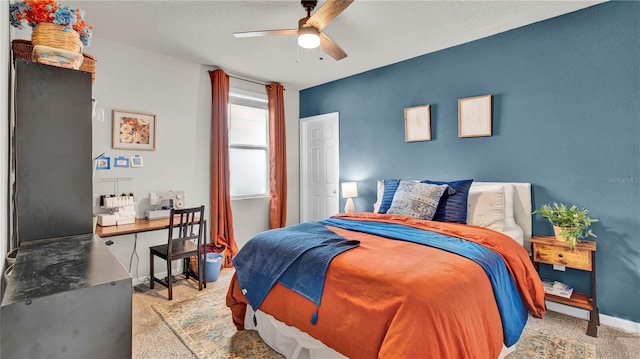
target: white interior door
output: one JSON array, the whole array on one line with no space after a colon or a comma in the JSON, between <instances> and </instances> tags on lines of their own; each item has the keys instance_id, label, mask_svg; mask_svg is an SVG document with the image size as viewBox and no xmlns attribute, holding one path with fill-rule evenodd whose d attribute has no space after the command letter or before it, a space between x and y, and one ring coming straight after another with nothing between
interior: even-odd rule
<instances>
[{"instance_id":1,"label":"white interior door","mask_svg":"<svg viewBox=\"0 0 640 359\"><path fill-rule=\"evenodd\" d=\"M301 221L315 221L325 219L339 212L339 113L335 112L301 119L300 134L301 144L300 148L301 170Z\"/></svg>"}]
</instances>

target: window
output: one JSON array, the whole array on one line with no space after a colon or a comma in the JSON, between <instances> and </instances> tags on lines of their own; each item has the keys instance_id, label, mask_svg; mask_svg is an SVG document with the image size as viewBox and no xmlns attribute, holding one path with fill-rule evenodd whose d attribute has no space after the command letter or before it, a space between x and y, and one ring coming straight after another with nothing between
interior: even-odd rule
<instances>
[{"instance_id":1,"label":"window","mask_svg":"<svg viewBox=\"0 0 640 359\"><path fill-rule=\"evenodd\" d=\"M231 89L229 99L229 153L230 175L230 191L233 199L250 198L268 196L269 177L268 103L266 95L233 89Z\"/></svg>"}]
</instances>

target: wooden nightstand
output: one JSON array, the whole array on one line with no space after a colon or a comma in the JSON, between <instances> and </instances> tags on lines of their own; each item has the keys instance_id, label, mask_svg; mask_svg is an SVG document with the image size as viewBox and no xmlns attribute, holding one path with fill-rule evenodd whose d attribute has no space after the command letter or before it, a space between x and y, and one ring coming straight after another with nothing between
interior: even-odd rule
<instances>
[{"instance_id":1,"label":"wooden nightstand","mask_svg":"<svg viewBox=\"0 0 640 359\"><path fill-rule=\"evenodd\" d=\"M549 294L545 294L545 300L589 310L590 314L590 318L586 334L593 337L597 337L597 328L600 324L599 317L599 313L596 301L596 271L595 260L596 242L592 241L582 241L572 250L568 244L557 240L552 236L533 236L531 240L533 247L532 260L536 269L539 273L539 263L544 263L554 265L559 265L591 272L591 297L585 294L574 290L570 298L565 298Z\"/></svg>"}]
</instances>

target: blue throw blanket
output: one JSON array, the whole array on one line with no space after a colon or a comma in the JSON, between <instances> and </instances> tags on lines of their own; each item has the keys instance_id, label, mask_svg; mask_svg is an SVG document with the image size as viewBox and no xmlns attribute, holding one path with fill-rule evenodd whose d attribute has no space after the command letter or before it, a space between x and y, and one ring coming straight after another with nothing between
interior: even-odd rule
<instances>
[{"instance_id":1,"label":"blue throw blanket","mask_svg":"<svg viewBox=\"0 0 640 359\"><path fill-rule=\"evenodd\" d=\"M319 306L321 300L326 274L329 264L334 257L347 250L357 247L360 241L348 240L338 235L321 224L314 222L306 222L284 228L271 230L258 234L239 251L233 259L240 287L247 300L254 310L258 309L275 283L279 282L288 288L300 294ZM317 320L317 309L310 321L314 324Z\"/></svg>"},{"instance_id":2,"label":"blue throw blanket","mask_svg":"<svg viewBox=\"0 0 640 359\"><path fill-rule=\"evenodd\" d=\"M526 323L528 314L506 265L499 254L481 245L455 237L396 224L330 218L319 223L349 230L372 234L393 239L406 241L430 246L463 256L474 261L484 269L492 285L501 318L504 335L504 344L508 347L514 344L519 339Z\"/></svg>"}]
</instances>

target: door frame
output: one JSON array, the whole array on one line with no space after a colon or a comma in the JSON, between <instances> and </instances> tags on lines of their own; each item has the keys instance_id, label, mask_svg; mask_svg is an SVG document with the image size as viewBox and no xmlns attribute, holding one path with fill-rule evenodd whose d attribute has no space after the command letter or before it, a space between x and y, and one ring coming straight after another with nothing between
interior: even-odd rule
<instances>
[{"instance_id":1,"label":"door frame","mask_svg":"<svg viewBox=\"0 0 640 359\"><path fill-rule=\"evenodd\" d=\"M333 112L324 114L302 118L300 118L300 131L299 135L300 141L300 151L299 155L300 159L300 221L304 222L309 220L308 202L309 188L308 184L309 174L306 157L307 147L308 146L306 133L311 122L324 122L335 121L336 137L338 140L336 146L336 154L335 173L337 174L336 183L339 183L340 174L339 171L340 166L339 163L340 156L339 155L339 127L339 112ZM336 207L340 208L340 197L338 192L335 198L336 202Z\"/></svg>"}]
</instances>

